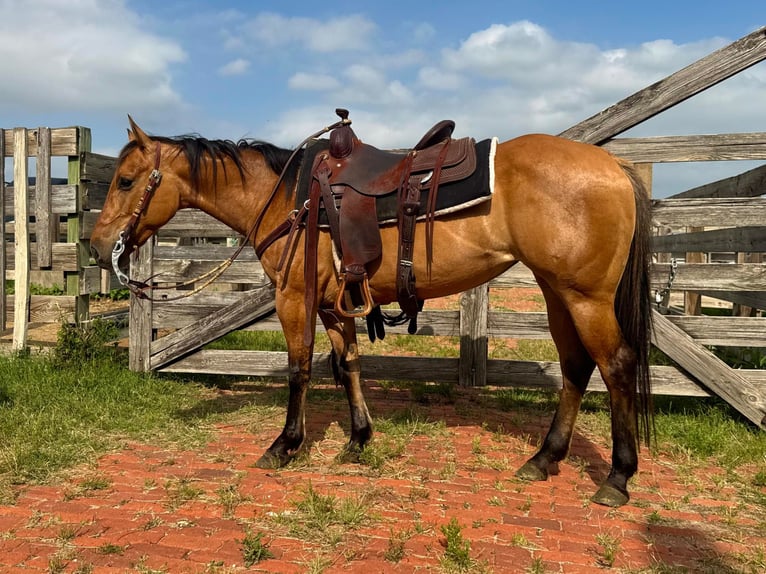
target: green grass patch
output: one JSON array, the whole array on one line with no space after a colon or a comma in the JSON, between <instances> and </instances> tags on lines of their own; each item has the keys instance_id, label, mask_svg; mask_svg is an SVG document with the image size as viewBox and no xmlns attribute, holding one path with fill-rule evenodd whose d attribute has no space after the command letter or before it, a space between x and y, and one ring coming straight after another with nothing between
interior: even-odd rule
<instances>
[{"instance_id":1,"label":"green grass patch","mask_svg":"<svg viewBox=\"0 0 766 574\"><path fill-rule=\"evenodd\" d=\"M117 447L125 440L160 440L167 443L193 444L204 437L200 422L205 419L204 390L200 385L179 382L170 378L128 371L121 355L103 344L110 331L97 325L86 332L67 327L62 329L57 346L50 355L32 356L0 356L0 484L1 498L8 501L8 486L15 483L44 481L61 469L92 460L95 455Z\"/></svg>"}]
</instances>

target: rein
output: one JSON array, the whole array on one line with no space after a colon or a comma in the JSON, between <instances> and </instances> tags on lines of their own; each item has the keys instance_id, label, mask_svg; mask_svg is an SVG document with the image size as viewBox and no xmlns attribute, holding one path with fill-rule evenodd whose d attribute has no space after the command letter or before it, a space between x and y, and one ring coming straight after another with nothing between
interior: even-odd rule
<instances>
[{"instance_id":1,"label":"rein","mask_svg":"<svg viewBox=\"0 0 766 574\"><path fill-rule=\"evenodd\" d=\"M113 248L111 256L112 267L120 284L128 288L131 293L141 299L166 302L179 300L198 293L218 279L232 264L245 248L249 239L254 244L256 235L263 221L266 212L276 196L277 192L285 177L288 169L299 151L310 141L340 126L350 124L351 120L344 119L325 127L304 139L294 150L285 164L263 208L243 241L229 257L213 269L195 278L169 286L159 286L148 283L154 276L144 281L130 279L119 267L119 260L122 255L139 219L144 212L162 180L162 174L159 168L161 156L160 142L156 142L154 167L149 176L149 180L145 189L124 229L120 232ZM256 254L260 258L263 252L275 241L286 234L292 234L309 206L305 205L302 209L291 212L286 221L274 230L261 242L256 247ZM147 292L155 290L174 289L193 284L202 280L206 281L194 289L174 297L153 298ZM282 260L278 266L282 267Z\"/></svg>"}]
</instances>

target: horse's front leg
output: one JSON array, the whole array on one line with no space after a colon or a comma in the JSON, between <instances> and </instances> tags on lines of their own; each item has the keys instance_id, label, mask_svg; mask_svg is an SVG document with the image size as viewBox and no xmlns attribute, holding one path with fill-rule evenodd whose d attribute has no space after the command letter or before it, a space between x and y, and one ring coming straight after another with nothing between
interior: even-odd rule
<instances>
[{"instance_id":1,"label":"horse's front leg","mask_svg":"<svg viewBox=\"0 0 766 574\"><path fill-rule=\"evenodd\" d=\"M336 384L342 385L346 392L350 410L351 428L349 441L344 450L339 456L340 460L348 462L358 462L360 453L372 435L372 422L366 405L361 386L361 374L356 333L356 327L354 319L341 317L334 310L320 309L319 316L325 327L332 345L332 369Z\"/></svg>"},{"instance_id":2,"label":"horse's front leg","mask_svg":"<svg viewBox=\"0 0 766 574\"><path fill-rule=\"evenodd\" d=\"M289 397L285 425L281 433L256 463L259 468L270 469L282 467L293 459L305 440L305 414L306 396L311 376L311 366L314 342L312 337L310 345L306 346L304 342L304 328L306 320L311 323L311 332L314 332L316 325L316 314L312 313L310 317L306 317L302 292L293 292L278 291L276 299L277 313L283 329L288 349L289 381Z\"/></svg>"}]
</instances>

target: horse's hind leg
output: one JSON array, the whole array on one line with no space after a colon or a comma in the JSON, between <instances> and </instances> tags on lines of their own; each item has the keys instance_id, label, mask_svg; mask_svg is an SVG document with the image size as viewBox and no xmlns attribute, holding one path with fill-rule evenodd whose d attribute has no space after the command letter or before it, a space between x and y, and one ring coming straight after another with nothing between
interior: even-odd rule
<instances>
[{"instance_id":1,"label":"horse's hind leg","mask_svg":"<svg viewBox=\"0 0 766 574\"><path fill-rule=\"evenodd\" d=\"M560 394L560 400L549 431L539 451L517 471L517 476L526 480L546 480L550 466L562 460L568 453L575 423L582 399L595 365L587 351L584 347L576 330L570 314L560 299L543 280L537 278L546 300L550 332L559 353L563 384Z\"/></svg>"},{"instance_id":2,"label":"horse's hind leg","mask_svg":"<svg viewBox=\"0 0 766 574\"><path fill-rule=\"evenodd\" d=\"M609 475L592 499L596 503L612 506L621 506L629 501L627 483L638 468L637 443L637 356L635 351L626 343L614 312L614 301L610 298L588 297L585 293L570 293L571 299L567 304L583 345L596 363L610 395L612 442L612 465Z\"/></svg>"},{"instance_id":3,"label":"horse's hind leg","mask_svg":"<svg viewBox=\"0 0 766 574\"><path fill-rule=\"evenodd\" d=\"M332 365L333 373L336 383L342 385L346 392L350 409L351 429L349 441L346 447L339 457L342 461L357 462L362 449L372 436L372 425L361 387L361 373L356 334L356 327L353 319L340 317L333 311L319 309L319 316L327 332L332 345Z\"/></svg>"}]
</instances>

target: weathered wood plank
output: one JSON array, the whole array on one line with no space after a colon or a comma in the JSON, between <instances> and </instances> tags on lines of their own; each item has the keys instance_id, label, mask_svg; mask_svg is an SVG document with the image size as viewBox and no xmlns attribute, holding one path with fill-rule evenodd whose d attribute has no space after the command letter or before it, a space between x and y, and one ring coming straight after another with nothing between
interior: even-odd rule
<instances>
[{"instance_id":1,"label":"weathered wood plank","mask_svg":"<svg viewBox=\"0 0 766 574\"><path fill-rule=\"evenodd\" d=\"M674 227L694 226L717 227L733 227L762 226L766 220L766 198L718 198L712 199L691 198L687 199L666 199L653 201L652 216L655 225Z\"/></svg>"},{"instance_id":2,"label":"weathered wood plank","mask_svg":"<svg viewBox=\"0 0 766 574\"><path fill-rule=\"evenodd\" d=\"M58 184L50 186L50 213L55 214L62 215L76 212L76 203L77 185ZM4 213L12 217L15 203L14 197L15 193L13 186L7 186L5 190L5 202ZM27 198L28 204L32 202L37 192L35 186L27 186L28 196Z\"/></svg>"},{"instance_id":3,"label":"weathered wood plank","mask_svg":"<svg viewBox=\"0 0 766 574\"><path fill-rule=\"evenodd\" d=\"M140 299L131 295L129 310L129 338L130 342L129 355L129 369L136 371L149 371L151 367L151 345L153 337L153 332L151 322L153 303L151 299ZM154 243L151 239L131 255L130 272L131 278L152 276L152 259Z\"/></svg>"},{"instance_id":4,"label":"weathered wood plank","mask_svg":"<svg viewBox=\"0 0 766 574\"><path fill-rule=\"evenodd\" d=\"M21 351L26 349L28 329L30 288L29 273L30 246L27 226L29 221L27 199L28 165L29 150L28 131L24 128L15 128L13 132L14 140L14 159L15 205L14 218L16 222L16 232L14 236L15 275L14 284L15 293L14 308L14 327L12 345L13 351Z\"/></svg>"},{"instance_id":5,"label":"weathered wood plank","mask_svg":"<svg viewBox=\"0 0 766 574\"><path fill-rule=\"evenodd\" d=\"M766 310L766 291L748 292L737 291L729 292L702 290L697 291L702 295L737 304Z\"/></svg>"},{"instance_id":6,"label":"weathered wood plank","mask_svg":"<svg viewBox=\"0 0 766 574\"><path fill-rule=\"evenodd\" d=\"M561 136L594 144L599 144L620 133L761 61L766 58L766 27L763 27L699 60L671 75L639 91L563 132Z\"/></svg>"},{"instance_id":7,"label":"weathered wood plank","mask_svg":"<svg viewBox=\"0 0 766 574\"><path fill-rule=\"evenodd\" d=\"M693 188L670 197L672 199L706 198L727 197L756 197L766 193L766 164L737 175Z\"/></svg>"},{"instance_id":8,"label":"weathered wood plank","mask_svg":"<svg viewBox=\"0 0 766 574\"><path fill-rule=\"evenodd\" d=\"M738 160L757 160L766 159L766 133L740 133L730 134L676 136L663 136L640 138L618 138L605 143L603 147L619 157L635 162L649 162L653 163L701 161Z\"/></svg>"},{"instance_id":9,"label":"weathered wood plank","mask_svg":"<svg viewBox=\"0 0 766 574\"><path fill-rule=\"evenodd\" d=\"M90 183L102 182L107 184L111 182L118 158L91 152L83 152L81 155L81 180Z\"/></svg>"},{"instance_id":10,"label":"weathered wood plank","mask_svg":"<svg viewBox=\"0 0 766 574\"><path fill-rule=\"evenodd\" d=\"M689 251L712 252L766 252L766 227L754 227L748 227L716 229L697 232L653 236L651 242L652 252L684 252Z\"/></svg>"},{"instance_id":11,"label":"weathered wood plank","mask_svg":"<svg viewBox=\"0 0 766 574\"><path fill-rule=\"evenodd\" d=\"M766 431L766 390L755 386L737 371L731 368L662 315L654 311L652 339L654 344L681 367L708 388L726 401L757 426Z\"/></svg>"},{"instance_id":12,"label":"weathered wood plank","mask_svg":"<svg viewBox=\"0 0 766 574\"><path fill-rule=\"evenodd\" d=\"M49 269L75 272L78 270L77 259L77 247L75 243L53 243L51 247L51 255ZM33 241L30 245L30 252L29 261L30 269L41 269L38 260L38 252L36 248L37 244ZM15 257L15 253L9 253L7 257L7 264L9 269L14 268L16 262Z\"/></svg>"},{"instance_id":13,"label":"weathered wood plank","mask_svg":"<svg viewBox=\"0 0 766 574\"><path fill-rule=\"evenodd\" d=\"M460 386L485 386L487 377L486 368L488 353L487 325L489 304L489 284L484 284L461 294L460 299L459 329L460 337L460 354L458 379Z\"/></svg>"},{"instance_id":14,"label":"weathered wood plank","mask_svg":"<svg viewBox=\"0 0 766 574\"><path fill-rule=\"evenodd\" d=\"M183 358L178 361L159 370L163 372L180 373L225 374L245 376L286 377L288 373L286 352L245 351L235 350L203 350ZM364 379L457 383L458 358L403 357L363 355L361 361ZM499 387L535 388L557 390L561 388L561 375L558 363L525 361L489 360L487 372L489 385ZM673 367L652 367L653 394L677 396L711 396L709 392ZM316 353L312 362L312 370L314 378L331 378L327 353ZM766 389L766 371L749 371L742 374L755 387ZM606 391L600 375L594 374L589 385L589 391Z\"/></svg>"},{"instance_id":15,"label":"weathered wood plank","mask_svg":"<svg viewBox=\"0 0 766 574\"><path fill-rule=\"evenodd\" d=\"M675 278L672 287L675 290L699 291L703 290L726 291L760 291L766 283L766 264L745 264L741 265L729 264L683 264L678 264ZM670 264L659 263L652 266L651 273L651 281L655 289L664 287L670 272Z\"/></svg>"},{"instance_id":16,"label":"weathered wood plank","mask_svg":"<svg viewBox=\"0 0 766 574\"><path fill-rule=\"evenodd\" d=\"M5 331L7 327L7 313L6 290L5 278L7 269L6 255L7 251L6 228L6 219L4 216L6 207L5 162L6 137L4 129L0 128L0 280L0 299L0 329Z\"/></svg>"},{"instance_id":17,"label":"weathered wood plank","mask_svg":"<svg viewBox=\"0 0 766 574\"><path fill-rule=\"evenodd\" d=\"M51 130L51 154L54 156L71 156L79 154L78 127L68 127L66 128L56 128ZM28 134L27 149L28 157L36 155L37 151L37 135L36 130L28 130ZM5 130L5 150L4 155L8 158L13 148L13 141L12 130Z\"/></svg>"},{"instance_id":18,"label":"weathered wood plank","mask_svg":"<svg viewBox=\"0 0 766 574\"><path fill-rule=\"evenodd\" d=\"M52 263L52 243L57 240L58 224L58 217L51 213L51 182L50 178L51 162L51 128L39 127L37 133L36 174L34 198L35 202L37 267L42 268L49 268Z\"/></svg>"},{"instance_id":19,"label":"weathered wood plank","mask_svg":"<svg viewBox=\"0 0 766 574\"><path fill-rule=\"evenodd\" d=\"M222 310L214 315L206 317L194 323L156 341L151 346L151 357L149 367L153 370L163 366L243 325L253 321L274 310L274 288L265 286L263 289L246 292L240 301Z\"/></svg>"},{"instance_id":20,"label":"weathered wood plank","mask_svg":"<svg viewBox=\"0 0 766 574\"><path fill-rule=\"evenodd\" d=\"M59 323L63 320L70 321L74 320L75 300L74 296L58 295L54 296L44 295L30 295L29 318L30 323ZM15 304L15 295L9 295L8 298L9 305Z\"/></svg>"}]
</instances>

